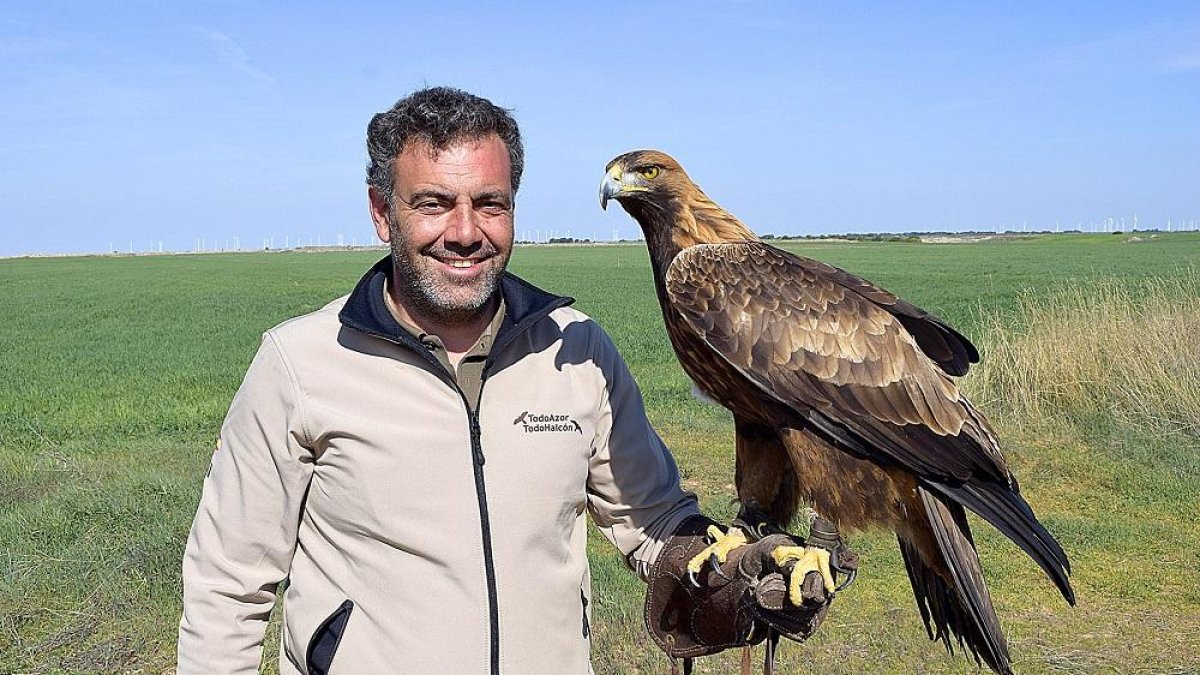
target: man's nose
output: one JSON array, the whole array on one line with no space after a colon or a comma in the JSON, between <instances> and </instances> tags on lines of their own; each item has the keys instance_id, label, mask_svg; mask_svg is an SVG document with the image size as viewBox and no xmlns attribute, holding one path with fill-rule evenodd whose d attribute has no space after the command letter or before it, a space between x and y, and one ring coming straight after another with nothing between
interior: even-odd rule
<instances>
[{"instance_id":1,"label":"man's nose","mask_svg":"<svg viewBox=\"0 0 1200 675\"><path fill-rule=\"evenodd\" d=\"M477 242L481 236L480 224L479 220L480 216L475 210L469 206L458 205L450 215L451 220L445 234L447 240L463 244L471 244Z\"/></svg>"}]
</instances>

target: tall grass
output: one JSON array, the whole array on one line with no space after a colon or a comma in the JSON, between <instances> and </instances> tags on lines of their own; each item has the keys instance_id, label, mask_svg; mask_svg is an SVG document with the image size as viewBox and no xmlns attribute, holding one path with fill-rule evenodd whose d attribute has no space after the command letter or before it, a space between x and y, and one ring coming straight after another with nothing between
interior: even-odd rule
<instances>
[{"instance_id":1,"label":"tall grass","mask_svg":"<svg viewBox=\"0 0 1200 675\"><path fill-rule=\"evenodd\" d=\"M1132 282L1109 278L1020 295L1014 311L991 314L985 322L984 363L968 381L995 408L1028 423L1062 421L1088 422L1101 416L1131 429L1157 434L1177 432L1200 437L1200 273L1189 271L1180 276L1150 278Z\"/></svg>"}]
</instances>

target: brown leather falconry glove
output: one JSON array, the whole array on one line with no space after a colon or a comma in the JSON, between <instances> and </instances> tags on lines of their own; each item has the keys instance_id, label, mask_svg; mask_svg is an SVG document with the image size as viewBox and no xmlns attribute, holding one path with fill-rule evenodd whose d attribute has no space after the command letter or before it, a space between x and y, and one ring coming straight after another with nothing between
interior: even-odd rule
<instances>
[{"instance_id":1,"label":"brown leather falconry glove","mask_svg":"<svg viewBox=\"0 0 1200 675\"><path fill-rule=\"evenodd\" d=\"M732 647L747 647L768 640L764 670L769 674L773 668L775 643L780 635L799 642L810 637L822 621L833 598L820 574L808 573L802 585L802 602L796 606L788 596L787 569L780 569L771 554L780 546L803 546L805 541L788 534L771 534L731 550L723 564L705 564L699 574L689 574L687 564L708 547L707 531L714 522L700 515L683 522L661 552L651 571L645 606L645 623L654 640L671 658L684 658L684 671L690 672L692 658L716 653ZM814 535L807 544L836 551L835 570L848 571L857 569L857 557L837 540L821 542L814 525ZM743 671L748 669L748 654L743 661Z\"/></svg>"}]
</instances>

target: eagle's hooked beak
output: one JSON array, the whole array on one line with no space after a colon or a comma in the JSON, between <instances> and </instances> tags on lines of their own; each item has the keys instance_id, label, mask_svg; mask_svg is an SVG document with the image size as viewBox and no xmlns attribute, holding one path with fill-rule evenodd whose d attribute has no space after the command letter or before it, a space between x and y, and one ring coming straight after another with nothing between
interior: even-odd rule
<instances>
[{"instance_id":1,"label":"eagle's hooked beak","mask_svg":"<svg viewBox=\"0 0 1200 675\"><path fill-rule=\"evenodd\" d=\"M608 201L620 194L623 188L622 179L622 168L620 163L614 165L606 174L600 185L600 203L602 210L606 210Z\"/></svg>"}]
</instances>

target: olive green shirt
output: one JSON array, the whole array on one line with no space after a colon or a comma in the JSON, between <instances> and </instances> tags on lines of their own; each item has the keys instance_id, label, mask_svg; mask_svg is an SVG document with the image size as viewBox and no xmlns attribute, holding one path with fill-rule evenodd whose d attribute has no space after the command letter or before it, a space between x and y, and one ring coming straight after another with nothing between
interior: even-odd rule
<instances>
[{"instance_id":1,"label":"olive green shirt","mask_svg":"<svg viewBox=\"0 0 1200 675\"><path fill-rule=\"evenodd\" d=\"M388 308L401 327L419 340L437 359L463 392L472 411L477 409L482 386L482 377L485 363L504 316L505 308L503 297L500 297L499 306L493 318L475 343L462 357L456 369L450 362L448 353L440 337L426 332L400 316L389 290L390 284L385 284L385 298Z\"/></svg>"}]
</instances>

